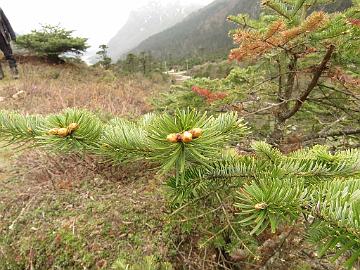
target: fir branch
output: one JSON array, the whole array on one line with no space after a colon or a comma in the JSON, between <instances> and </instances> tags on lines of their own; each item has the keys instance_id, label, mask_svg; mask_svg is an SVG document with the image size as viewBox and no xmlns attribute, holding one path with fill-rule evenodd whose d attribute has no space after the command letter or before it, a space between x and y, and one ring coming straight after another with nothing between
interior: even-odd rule
<instances>
[{"instance_id":1,"label":"fir branch","mask_svg":"<svg viewBox=\"0 0 360 270\"><path fill-rule=\"evenodd\" d=\"M89 111L76 109L67 109L58 114L49 115L46 119L46 125L42 127L42 135L35 138L35 141L37 145L47 149L47 150L59 153L64 153L76 151L85 151L96 152L99 146L99 141L103 131L104 125L98 117Z\"/></svg>"},{"instance_id":2,"label":"fir branch","mask_svg":"<svg viewBox=\"0 0 360 270\"><path fill-rule=\"evenodd\" d=\"M25 143L29 142L34 141L36 137L42 135L42 129L46 124L47 122L45 118L40 116L24 116L15 112L0 111L0 139L4 140L12 144L19 143Z\"/></svg>"},{"instance_id":3,"label":"fir branch","mask_svg":"<svg viewBox=\"0 0 360 270\"><path fill-rule=\"evenodd\" d=\"M352 254L345 264L350 269L359 257L360 255L360 180L355 178L342 181L335 180L324 184L313 189L309 196L309 200L312 204L314 216L318 219L310 228L308 232L308 240L321 247L320 252L321 256L331 251L335 251L334 260L348 252Z\"/></svg>"}]
</instances>

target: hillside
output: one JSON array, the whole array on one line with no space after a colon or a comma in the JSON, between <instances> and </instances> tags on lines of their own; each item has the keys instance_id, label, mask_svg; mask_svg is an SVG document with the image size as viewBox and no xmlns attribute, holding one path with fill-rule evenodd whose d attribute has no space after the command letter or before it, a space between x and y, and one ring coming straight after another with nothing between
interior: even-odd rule
<instances>
[{"instance_id":1,"label":"hillside","mask_svg":"<svg viewBox=\"0 0 360 270\"><path fill-rule=\"evenodd\" d=\"M168 28L180 22L188 15L192 12L200 8L201 6L194 4L183 4L179 2L172 2L151 1L145 6L132 12L131 13L127 22L112 39L108 42L109 50L109 54L112 59L116 60L147 38Z\"/></svg>"},{"instance_id":2,"label":"hillside","mask_svg":"<svg viewBox=\"0 0 360 270\"><path fill-rule=\"evenodd\" d=\"M218 0L196 12L190 15L182 22L164 31L149 38L143 42L133 50L134 52L151 51L156 57L164 57L170 54L175 58L181 58L190 54L204 55L224 55L232 46L232 42L228 35L228 31L235 26L231 23L227 22L226 17L231 14L247 13L254 17L258 15L260 10L259 0L254 1L242 0Z\"/></svg>"},{"instance_id":3,"label":"hillside","mask_svg":"<svg viewBox=\"0 0 360 270\"><path fill-rule=\"evenodd\" d=\"M136 53L144 51L151 51L154 55L163 59L171 58L174 59L179 59L190 56L197 56L206 59L211 59L218 56L223 57L233 46L232 40L228 36L228 31L234 28L234 24L227 21L227 15L236 15L240 13L246 13L253 17L259 16L260 10L260 0L249 1L247 0L218 0L194 13L190 14L185 20L162 32L154 35L144 41L132 51ZM320 7L329 12L343 10L351 5L351 0L338 0L332 4Z\"/></svg>"}]
</instances>

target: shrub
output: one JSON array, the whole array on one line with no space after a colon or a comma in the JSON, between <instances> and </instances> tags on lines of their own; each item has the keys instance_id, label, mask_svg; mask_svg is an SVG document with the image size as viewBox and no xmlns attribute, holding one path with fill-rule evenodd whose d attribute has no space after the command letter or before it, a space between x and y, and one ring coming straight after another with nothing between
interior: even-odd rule
<instances>
[{"instance_id":1,"label":"shrub","mask_svg":"<svg viewBox=\"0 0 360 270\"><path fill-rule=\"evenodd\" d=\"M73 31L69 31L59 26L44 25L40 30L33 30L30 34L22 35L17 38L16 43L19 47L29 50L35 53L40 56L44 56L50 60L56 62L60 62L60 56L68 54L72 54L79 55L84 52L85 52L88 47L86 44L87 39L79 37L73 37L72 35Z\"/></svg>"}]
</instances>

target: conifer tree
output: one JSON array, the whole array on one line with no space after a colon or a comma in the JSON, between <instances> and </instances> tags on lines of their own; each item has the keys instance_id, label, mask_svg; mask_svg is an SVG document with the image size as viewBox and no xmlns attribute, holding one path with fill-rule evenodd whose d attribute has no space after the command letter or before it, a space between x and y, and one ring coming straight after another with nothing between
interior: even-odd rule
<instances>
[{"instance_id":1,"label":"conifer tree","mask_svg":"<svg viewBox=\"0 0 360 270\"><path fill-rule=\"evenodd\" d=\"M170 110L175 103L179 108L189 106L209 111L215 114L221 111L238 111L249 123L254 130L255 136L266 139L286 152L301 145L312 145L325 141L336 147L355 147L359 145L360 123L360 101L358 93L360 85L359 62L358 58L360 29L359 24L359 1L353 1L353 6L340 12L326 14L326 3L334 1L283 1L276 1L264 1L261 16L257 19L252 19L246 15L230 16L229 19L239 25L238 29L229 32L236 44L229 57L234 68L225 78L213 79L197 77L186 81L180 85L173 86L171 90L163 94L163 98L153 102L161 110ZM208 98L221 93L221 98L214 99Z\"/></svg>"},{"instance_id":2,"label":"conifer tree","mask_svg":"<svg viewBox=\"0 0 360 270\"><path fill-rule=\"evenodd\" d=\"M335 254L332 258L346 257L345 265L350 269L357 261L360 255L360 150L351 150L331 153L327 147L319 146L285 155L265 142L257 142L252 144L255 155L239 155L230 144L246 134L246 127L235 113L227 113L214 117L191 110L177 111L175 115L163 114L159 115L149 114L135 121L117 118L105 123L88 111L69 109L61 113L47 116L24 116L14 112L0 111L0 140L13 144L40 147L58 154L66 154L73 151L95 154L117 162L126 162L142 159L157 163L161 172L173 172L173 176L166 182L174 211L171 216L175 222L197 231L200 236L200 246L216 245L230 260L229 254L241 251L244 257L238 264L260 260L262 243L256 236L268 232L274 233L286 226L300 226L305 223L307 231L305 238L320 248L320 254Z\"/></svg>"},{"instance_id":3,"label":"conifer tree","mask_svg":"<svg viewBox=\"0 0 360 270\"><path fill-rule=\"evenodd\" d=\"M276 93L276 106L274 106L275 126L272 136L274 142L279 143L283 139L287 121L304 108L311 110L308 105L310 97L315 101L310 101L330 110L342 108L342 104L337 100L344 100L348 105L348 109L352 109L353 90L359 88L359 73L357 68L360 63L357 55L360 50L359 40L360 28L356 22L360 19L359 14L360 6L358 1L354 1L354 6L343 12L328 14L323 11L317 11L317 8L331 1L295 0L291 1L275 0L264 0L262 3L267 13L258 20L252 20L243 15L228 17L232 21L239 24L240 28L232 33L234 42L239 46L231 51L228 59L240 62L248 60L254 60L263 63L267 61L277 69L269 67L269 75L277 86Z\"/></svg>"},{"instance_id":4,"label":"conifer tree","mask_svg":"<svg viewBox=\"0 0 360 270\"><path fill-rule=\"evenodd\" d=\"M96 53L100 58L98 62L98 64L99 64L106 69L108 69L110 67L112 59L108 56L108 46L104 44L99 46L100 51L96 52Z\"/></svg>"},{"instance_id":5,"label":"conifer tree","mask_svg":"<svg viewBox=\"0 0 360 270\"><path fill-rule=\"evenodd\" d=\"M76 37L72 36L73 32L65 29L59 26L45 25L39 30L34 30L29 34L22 35L17 38L16 43L20 48L23 48L35 53L40 56L44 56L50 60L56 62L61 62L60 56L64 54L74 54L79 55L86 51L88 47L86 38Z\"/></svg>"}]
</instances>

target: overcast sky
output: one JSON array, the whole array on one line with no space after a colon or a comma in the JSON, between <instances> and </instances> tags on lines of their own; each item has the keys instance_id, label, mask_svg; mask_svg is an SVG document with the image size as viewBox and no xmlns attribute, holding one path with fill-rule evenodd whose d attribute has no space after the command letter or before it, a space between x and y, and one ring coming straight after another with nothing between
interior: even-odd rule
<instances>
[{"instance_id":1,"label":"overcast sky","mask_svg":"<svg viewBox=\"0 0 360 270\"><path fill-rule=\"evenodd\" d=\"M39 28L41 24L51 24L55 25L59 24L69 30L75 30L74 34L83 37L89 38L89 44L93 46L92 50L96 49L98 45L107 43L117 32L126 21L130 11L135 9L152 0L102 0L98 1L78 0L1 0L0 6L4 11L15 31L20 34L26 33L33 29ZM207 4L213 0L160 0L165 2L170 1L176 1Z\"/></svg>"}]
</instances>

